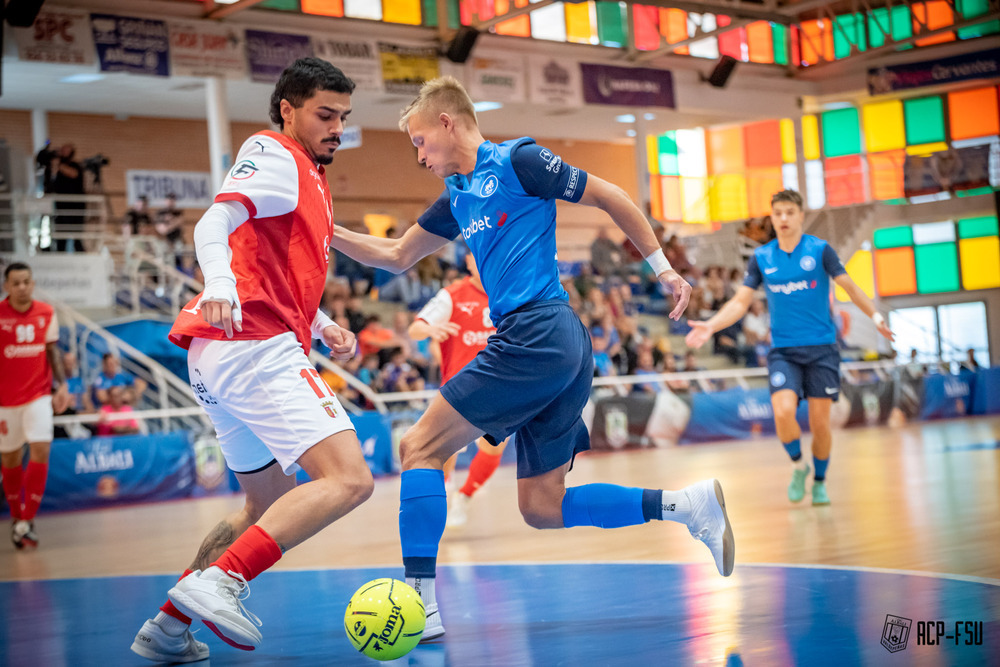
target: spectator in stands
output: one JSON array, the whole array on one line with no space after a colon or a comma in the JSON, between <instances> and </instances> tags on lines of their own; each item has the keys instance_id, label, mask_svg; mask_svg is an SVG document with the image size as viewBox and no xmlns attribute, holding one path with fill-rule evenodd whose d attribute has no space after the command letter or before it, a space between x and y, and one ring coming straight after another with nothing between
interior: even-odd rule
<instances>
[{"instance_id":1,"label":"spectator in stands","mask_svg":"<svg viewBox=\"0 0 1000 667\"><path fill-rule=\"evenodd\" d=\"M414 341L409 334L409 329L412 319L412 313L405 311L396 311L393 316L393 331L404 353L406 362L418 370L426 381L432 362L430 351L429 339L425 338L420 341Z\"/></svg>"},{"instance_id":2,"label":"spectator in stands","mask_svg":"<svg viewBox=\"0 0 1000 667\"><path fill-rule=\"evenodd\" d=\"M712 338L713 342L713 354L724 354L734 365L744 364L751 368L756 362L756 357L753 349L740 341L740 336L742 332L742 322L737 322L714 333Z\"/></svg>"},{"instance_id":3,"label":"spectator in stands","mask_svg":"<svg viewBox=\"0 0 1000 667\"><path fill-rule=\"evenodd\" d=\"M601 226L598 230L597 235L591 246L591 264L595 272L600 276L606 279L611 276L619 276L623 275L624 261L620 246L610 238L607 227Z\"/></svg>"},{"instance_id":4,"label":"spectator in stands","mask_svg":"<svg viewBox=\"0 0 1000 667\"><path fill-rule=\"evenodd\" d=\"M171 192L166 195L166 206L156 213L154 228L158 236L166 242L170 250L175 253L179 252L183 246L183 231L184 217L183 213L176 205L177 199L175 193Z\"/></svg>"},{"instance_id":5,"label":"spectator in stands","mask_svg":"<svg viewBox=\"0 0 1000 667\"><path fill-rule=\"evenodd\" d=\"M668 379L666 382L668 388L675 393L681 393L689 391L691 387L691 381L684 379L677 378L673 379ZM664 358L663 372L670 373L678 372L676 361L676 357L672 354L667 354Z\"/></svg>"},{"instance_id":6,"label":"spectator in stands","mask_svg":"<svg viewBox=\"0 0 1000 667\"><path fill-rule=\"evenodd\" d=\"M425 386L424 380L417 369L407 362L405 352L402 347L394 347L389 352L389 360L382 370L381 377L382 390L386 392L395 392L418 391L423 390Z\"/></svg>"},{"instance_id":7,"label":"spectator in stands","mask_svg":"<svg viewBox=\"0 0 1000 667\"><path fill-rule=\"evenodd\" d=\"M981 368L980 365L975 358L975 352L974 348L967 348L967 357L966 361L962 363L962 367L970 371L975 372Z\"/></svg>"},{"instance_id":8,"label":"spectator in stands","mask_svg":"<svg viewBox=\"0 0 1000 667\"><path fill-rule=\"evenodd\" d=\"M363 357L372 354L381 356L391 349L399 346L399 342L392 330L381 325L380 317L376 314L371 314L366 318L365 325L357 335L358 347L359 352Z\"/></svg>"},{"instance_id":9,"label":"spectator in stands","mask_svg":"<svg viewBox=\"0 0 1000 667\"><path fill-rule=\"evenodd\" d=\"M637 359L637 367L634 374L638 376L648 376L660 373L655 367L652 350L650 349L639 349ZM662 390L664 383L657 381L647 381L645 382L639 382L633 385L632 393L642 393L655 394Z\"/></svg>"},{"instance_id":10,"label":"spectator in stands","mask_svg":"<svg viewBox=\"0 0 1000 667\"><path fill-rule=\"evenodd\" d=\"M66 378L67 388L71 398L70 406L64 414L78 414L94 412L94 407L90 396L85 387L78 367L76 353L67 350L63 355L63 362Z\"/></svg>"},{"instance_id":11,"label":"spectator in stands","mask_svg":"<svg viewBox=\"0 0 1000 667\"><path fill-rule=\"evenodd\" d=\"M135 235L148 235L155 231L149 211L148 204L148 198L144 195L140 195L135 202L128 210L122 223L122 233L126 238Z\"/></svg>"},{"instance_id":12,"label":"spectator in stands","mask_svg":"<svg viewBox=\"0 0 1000 667\"><path fill-rule=\"evenodd\" d=\"M136 378L130 374L121 371L120 360L115 354L108 352L102 356L102 371L98 376L91 388L94 405L104 405L109 402L108 389L116 386L124 388L123 397L124 402L134 406L143 394L147 386L146 382L140 378Z\"/></svg>"},{"instance_id":13,"label":"spectator in stands","mask_svg":"<svg viewBox=\"0 0 1000 667\"><path fill-rule=\"evenodd\" d=\"M926 374L926 367L918 361L918 349L912 348L910 354L909 361L904 368L904 372L911 378L919 378Z\"/></svg>"},{"instance_id":14,"label":"spectator in stands","mask_svg":"<svg viewBox=\"0 0 1000 667\"><path fill-rule=\"evenodd\" d=\"M356 374L359 380L376 391L380 384L380 371L378 355L373 353L363 356L361 365Z\"/></svg>"},{"instance_id":15,"label":"spectator in stands","mask_svg":"<svg viewBox=\"0 0 1000 667\"><path fill-rule=\"evenodd\" d=\"M97 435L102 436L136 434L140 432L139 422L127 415L133 411L132 407L125 402L125 388L115 384L106 390L107 401L100 409L101 418L97 425Z\"/></svg>"},{"instance_id":16,"label":"spectator in stands","mask_svg":"<svg viewBox=\"0 0 1000 667\"><path fill-rule=\"evenodd\" d=\"M727 300L732 297L743 283L744 275L744 270L740 268L732 267L729 272L728 283L726 287L726 298Z\"/></svg>"},{"instance_id":17,"label":"spectator in stands","mask_svg":"<svg viewBox=\"0 0 1000 667\"><path fill-rule=\"evenodd\" d=\"M750 307L749 311L743 320L743 332L747 345L753 348L757 367L766 367L766 357L771 345L770 330L770 319L765 307L764 299L755 298Z\"/></svg>"},{"instance_id":18,"label":"spectator in stands","mask_svg":"<svg viewBox=\"0 0 1000 667\"><path fill-rule=\"evenodd\" d=\"M683 372L694 372L703 370L704 369L697 364L697 359L693 351L689 350L685 353L684 360L684 365L682 369Z\"/></svg>"},{"instance_id":19,"label":"spectator in stands","mask_svg":"<svg viewBox=\"0 0 1000 667\"><path fill-rule=\"evenodd\" d=\"M597 281L594 276L593 269L590 264L586 262L581 262L579 273L574 280L574 284L577 292L582 299L587 299L590 293L597 285Z\"/></svg>"},{"instance_id":20,"label":"spectator in stands","mask_svg":"<svg viewBox=\"0 0 1000 667\"><path fill-rule=\"evenodd\" d=\"M595 320L597 323L590 327L591 338L595 364L595 374L601 376L612 376L617 375L613 358L620 352L621 344L617 331L611 323L610 317L602 320Z\"/></svg>"},{"instance_id":21,"label":"spectator in stands","mask_svg":"<svg viewBox=\"0 0 1000 667\"><path fill-rule=\"evenodd\" d=\"M75 146L71 143L64 143L58 151L45 153L49 160L44 188L46 193L58 195L85 195L83 171L81 165L75 161ZM54 206L57 212L66 212L55 216L53 221L57 232L74 233L82 231L86 206L84 202L57 201ZM84 248L81 239L56 239L54 246L57 251L83 252Z\"/></svg>"},{"instance_id":22,"label":"spectator in stands","mask_svg":"<svg viewBox=\"0 0 1000 667\"><path fill-rule=\"evenodd\" d=\"M713 311L717 311L724 304L727 299L726 293L727 289L727 283L723 276L723 267L715 265L708 267L701 282L710 303L710 307Z\"/></svg>"},{"instance_id":23,"label":"spectator in stands","mask_svg":"<svg viewBox=\"0 0 1000 667\"><path fill-rule=\"evenodd\" d=\"M664 253L674 270L681 274L687 271L694 271L697 275L697 270L690 261L687 255L686 249L677 235L672 235L663 246Z\"/></svg>"}]
</instances>

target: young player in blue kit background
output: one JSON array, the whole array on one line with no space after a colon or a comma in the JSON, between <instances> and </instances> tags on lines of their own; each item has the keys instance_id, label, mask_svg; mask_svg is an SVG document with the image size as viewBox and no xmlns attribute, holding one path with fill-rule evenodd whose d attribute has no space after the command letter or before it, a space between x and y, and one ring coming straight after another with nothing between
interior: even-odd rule
<instances>
[{"instance_id":1,"label":"young player in blue kit background","mask_svg":"<svg viewBox=\"0 0 1000 667\"><path fill-rule=\"evenodd\" d=\"M873 303L847 274L834 249L825 241L803 232L804 211L801 194L792 190L784 190L772 196L772 222L777 233L776 239L756 249L748 263L744 283L733 297L712 317L705 322L689 321L692 330L686 337L687 345L697 348L709 340L715 332L732 325L745 315L759 286L764 284L770 312L773 346L768 355L769 384L777 434L793 462L793 476L788 488L789 501L800 502L805 494L805 484L810 468L801 450L801 430L795 417L800 398L807 398L810 429L813 436L812 451L815 469L812 497L813 505L827 505L830 501L825 482L832 444L830 417L832 402L840 396L840 359L829 301L830 278L847 292L853 303L872 318L880 334L892 341L893 335Z\"/></svg>"},{"instance_id":2,"label":"young player in blue kit background","mask_svg":"<svg viewBox=\"0 0 1000 667\"><path fill-rule=\"evenodd\" d=\"M537 528L560 528L584 525L611 528L664 519L682 523L710 548L720 573L727 577L733 569L735 546L719 481L705 480L677 491L628 488L605 483L566 488L565 479L576 453L590 449L589 435L580 414L589 397L593 372L593 356L589 334L571 308L559 280L556 259L556 198L605 210L642 253L676 303L670 316L677 320L688 304L691 288L668 264L647 219L622 189L561 161L560 157L526 137L498 144L484 140L469 96L456 79L446 76L426 83L417 98L403 112L399 126L410 135L419 162L447 183L441 196L400 239L384 239L337 228L331 246L358 261L398 273L462 234L476 260L497 331L482 352L444 386L421 418L401 439L400 533L406 581L420 592L428 612L424 640L444 635L434 587L438 545L445 527L447 504L442 467L448 457L481 435L496 443L511 435L516 449L519 508L527 524Z\"/></svg>"}]
</instances>

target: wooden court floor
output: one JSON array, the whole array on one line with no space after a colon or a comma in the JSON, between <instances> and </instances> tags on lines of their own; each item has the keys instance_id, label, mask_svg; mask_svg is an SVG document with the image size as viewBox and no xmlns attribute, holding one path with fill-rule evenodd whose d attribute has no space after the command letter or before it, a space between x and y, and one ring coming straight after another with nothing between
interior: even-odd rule
<instances>
[{"instance_id":1,"label":"wooden court floor","mask_svg":"<svg viewBox=\"0 0 1000 667\"><path fill-rule=\"evenodd\" d=\"M779 444L773 439L584 455L568 478L569 485L600 481L652 488L676 488L712 476L722 481L736 538L736 571L728 580L717 576L706 549L677 524L662 523L612 530L536 531L524 525L516 509L514 466L502 466L471 503L466 527L446 530L439 556L447 636L435 645L418 648L399 664L467 665L630 664L1000 664L1000 418L991 417L836 432L828 478L831 506L792 505L784 495L791 469ZM37 521L42 547L26 554L0 544L0 665L144 664L126 651L137 628L161 604L164 591L192 557L205 533L242 502L238 495L41 516ZM341 635L318 648L292 640L312 625L337 636L345 597L369 577L402 575L397 527L398 478L384 478L368 503L291 552L256 582L248 607L265 618L265 652L243 653L228 648L206 632L214 664L375 664L352 654ZM979 645L916 643L919 620L981 622ZM889 614L913 620L908 649L892 653L878 643ZM287 608L289 592L298 602L289 618L309 617L296 624L274 611ZM482 611L491 610L489 633L483 633ZM102 627L91 616L96 606L101 609Z\"/></svg>"}]
</instances>

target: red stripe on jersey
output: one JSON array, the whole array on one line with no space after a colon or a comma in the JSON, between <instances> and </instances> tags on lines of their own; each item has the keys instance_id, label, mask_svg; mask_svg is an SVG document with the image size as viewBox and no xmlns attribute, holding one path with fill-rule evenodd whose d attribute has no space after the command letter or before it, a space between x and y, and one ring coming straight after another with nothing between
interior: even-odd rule
<instances>
[{"instance_id":1,"label":"red stripe on jersey","mask_svg":"<svg viewBox=\"0 0 1000 667\"><path fill-rule=\"evenodd\" d=\"M226 192L228 193L220 193L216 195L214 202L219 202L234 201L243 204L247 210L250 218L257 218L257 210L250 198L240 193Z\"/></svg>"}]
</instances>

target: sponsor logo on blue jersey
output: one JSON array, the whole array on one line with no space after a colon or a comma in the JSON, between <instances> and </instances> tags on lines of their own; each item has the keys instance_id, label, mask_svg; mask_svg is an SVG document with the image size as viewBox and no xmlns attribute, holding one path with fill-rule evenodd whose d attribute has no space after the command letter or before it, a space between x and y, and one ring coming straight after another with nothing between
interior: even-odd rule
<instances>
[{"instance_id":1,"label":"sponsor logo on blue jersey","mask_svg":"<svg viewBox=\"0 0 1000 667\"><path fill-rule=\"evenodd\" d=\"M767 284L768 289L774 293L779 293L787 295L800 291L814 289L818 283L814 280L811 281L801 280L784 283Z\"/></svg>"},{"instance_id":2,"label":"sponsor logo on blue jersey","mask_svg":"<svg viewBox=\"0 0 1000 667\"><path fill-rule=\"evenodd\" d=\"M490 216L484 216L483 218L476 220L472 220L469 225L462 229L462 235L467 240L480 231L487 229L492 229L490 222Z\"/></svg>"}]
</instances>

